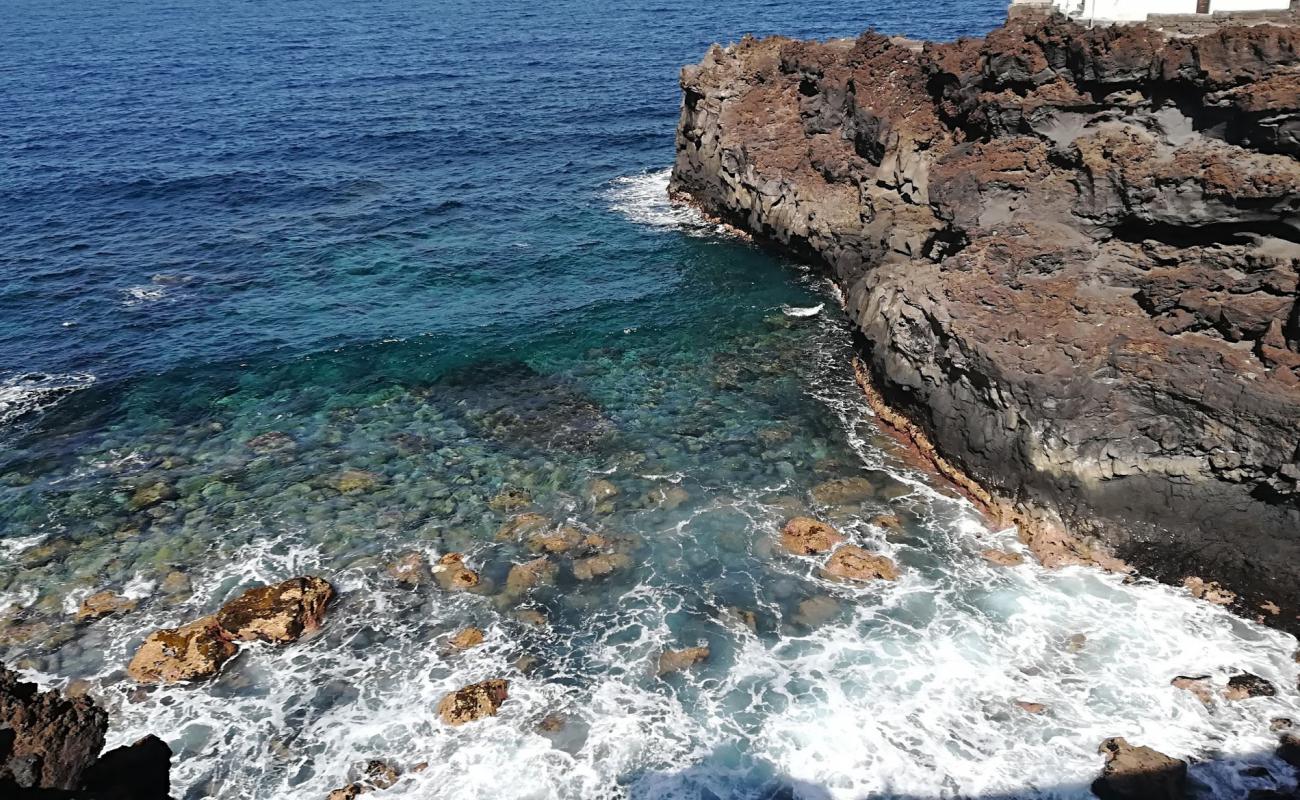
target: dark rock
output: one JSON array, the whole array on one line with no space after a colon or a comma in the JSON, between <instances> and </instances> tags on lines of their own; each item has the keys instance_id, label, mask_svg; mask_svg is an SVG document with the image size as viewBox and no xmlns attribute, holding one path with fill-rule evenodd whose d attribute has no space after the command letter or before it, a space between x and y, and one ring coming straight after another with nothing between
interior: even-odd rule
<instances>
[{"instance_id":1,"label":"dark rock","mask_svg":"<svg viewBox=\"0 0 1300 800\"><path fill-rule=\"evenodd\" d=\"M1191 574L1217 585L1211 597L1235 596L1243 609L1269 608L1269 622L1300 630L1300 231L1295 211L1300 200L1298 26L1220 26L1203 36L1169 37L1143 25L1091 29L1059 19L1018 15L986 38L917 47L868 32L852 43L747 38L682 71L683 98L671 192L791 255L827 266L840 286L862 342L862 378L880 418L903 429L937 468L970 492L999 522L1018 524L1045 563L1129 563L1175 585Z\"/></svg>"},{"instance_id":2,"label":"dark rock","mask_svg":"<svg viewBox=\"0 0 1300 800\"><path fill-rule=\"evenodd\" d=\"M1091 786L1092 792L1102 800L1182 800L1185 795L1187 764L1147 747L1130 745L1123 737L1104 740L1098 750L1106 757L1102 774Z\"/></svg>"},{"instance_id":3,"label":"dark rock","mask_svg":"<svg viewBox=\"0 0 1300 800\"><path fill-rule=\"evenodd\" d=\"M168 800L170 787L170 761L173 754L167 744L155 736L149 735L131 745L120 747L104 754L86 772L84 786L87 795L98 800Z\"/></svg>"},{"instance_id":4,"label":"dark rock","mask_svg":"<svg viewBox=\"0 0 1300 800\"><path fill-rule=\"evenodd\" d=\"M1250 698L1272 696L1276 695L1276 689L1272 683L1261 677L1250 673L1240 673L1230 678L1224 691L1224 698L1230 701L1238 701Z\"/></svg>"}]
</instances>

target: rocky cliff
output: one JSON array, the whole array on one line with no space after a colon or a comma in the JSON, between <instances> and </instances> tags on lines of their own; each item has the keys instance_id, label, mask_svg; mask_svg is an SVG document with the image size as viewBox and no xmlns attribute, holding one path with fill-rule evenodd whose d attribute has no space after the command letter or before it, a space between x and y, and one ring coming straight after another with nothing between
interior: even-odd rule
<instances>
[{"instance_id":1,"label":"rocky cliff","mask_svg":"<svg viewBox=\"0 0 1300 800\"><path fill-rule=\"evenodd\" d=\"M906 430L930 457L1002 521L1015 522L1049 562L1066 563L1115 556L1166 581L1217 580L1241 607L1292 630L1300 628L1300 160L1300 28L1288 25L1224 26L1200 37L1172 36L1144 26L1087 29L1064 20L1022 18L978 39L927 45L875 34L824 43L771 38L712 48L702 62L682 70L683 102L671 190L710 213L798 257L826 265L840 286L860 338L863 383L881 415Z\"/></svg>"}]
</instances>

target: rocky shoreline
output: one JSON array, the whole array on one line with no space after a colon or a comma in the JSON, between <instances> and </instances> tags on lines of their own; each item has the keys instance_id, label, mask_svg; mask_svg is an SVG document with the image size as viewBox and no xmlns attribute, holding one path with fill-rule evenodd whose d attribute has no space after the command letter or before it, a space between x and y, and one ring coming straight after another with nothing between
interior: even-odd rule
<instances>
[{"instance_id":1,"label":"rocky shoreline","mask_svg":"<svg viewBox=\"0 0 1300 800\"><path fill-rule=\"evenodd\" d=\"M826 266L844 294L861 353L860 377L878 414L908 434L921 452L1003 523L1014 523L1045 562L1124 564L1292 632L1300 630L1300 88L1300 28L1292 24L1226 25L1197 36L1174 35L1143 25L1088 29L1063 19L1022 15L983 38L924 44L869 32L852 41L806 42L776 37L716 47L682 73L683 102L671 193L794 257Z\"/></svg>"}]
</instances>

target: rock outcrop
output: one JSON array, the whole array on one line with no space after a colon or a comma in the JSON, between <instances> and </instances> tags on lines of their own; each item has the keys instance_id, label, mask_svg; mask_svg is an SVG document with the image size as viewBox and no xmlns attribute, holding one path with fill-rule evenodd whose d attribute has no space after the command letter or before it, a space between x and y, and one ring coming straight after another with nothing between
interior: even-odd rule
<instances>
[{"instance_id":1,"label":"rock outcrop","mask_svg":"<svg viewBox=\"0 0 1300 800\"><path fill-rule=\"evenodd\" d=\"M102 753L108 722L107 714L86 696L72 697L54 690L42 691L35 684L22 681L16 673L0 665L0 797L57 797L69 800L164 800L168 797L171 751L164 742L150 735L132 745Z\"/></svg>"},{"instance_id":2,"label":"rock outcrop","mask_svg":"<svg viewBox=\"0 0 1300 800\"><path fill-rule=\"evenodd\" d=\"M1199 575L1235 592L1239 606L1295 631L1300 601L1300 27L1282 25L1224 26L1200 37L1174 37L1142 25L1089 29L1061 19L1017 18L983 38L928 45L867 33L854 40L803 42L778 37L713 47L701 63L682 70L683 102L671 192L790 255L826 265L839 285L859 337L864 388L881 417L905 429L926 455L1003 523L1018 523L1030 546L1052 563L1078 563L1113 556L1171 583Z\"/></svg>"}]
</instances>

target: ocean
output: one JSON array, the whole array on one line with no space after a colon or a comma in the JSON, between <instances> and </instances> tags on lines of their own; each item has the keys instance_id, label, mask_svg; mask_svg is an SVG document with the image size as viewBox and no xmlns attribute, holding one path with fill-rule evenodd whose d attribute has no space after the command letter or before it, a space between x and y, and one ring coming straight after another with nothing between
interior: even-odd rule
<instances>
[{"instance_id":1,"label":"ocean","mask_svg":"<svg viewBox=\"0 0 1300 800\"><path fill-rule=\"evenodd\" d=\"M412 2L46 3L0 0L0 660L51 686L83 685L111 711L110 747L156 732L172 746L175 798L322 798L380 758L404 774L381 798L654 798L1088 798L1101 739L1117 735L1190 760L1197 796L1233 798L1295 779L1271 754L1273 717L1300 718L1293 639L1154 583L1089 570L991 565L986 548L1024 552L1012 531L997 531L875 425L851 377L851 337L834 289L817 271L779 259L667 201L681 66L746 33L831 38L869 29L939 40L986 33L1005 17L1003 0L911 2ZM146 633L209 613L244 587L317 573L341 590L321 635L285 648L248 647L211 683L139 689L124 668ZM521 598L502 591L510 567L537 555L499 532L519 510L613 541L629 562L602 579L582 580L562 554L558 583ZM815 514L900 565L901 580L857 588L820 579L817 560L783 555L772 539L787 517ZM432 561L454 551L483 576L477 592L401 586L387 568L413 551ZM452 688L496 676L511 680L500 715L455 729L437 721L437 701ZM1277 684L1277 696L1209 707L1169 684L1178 675L1226 676L1246 669ZM74 620L81 599L106 588L138 601L135 610L85 624ZM695 670L658 675L661 651L702 645L711 653ZM486 643L463 654L445 648L446 637L468 624L484 629Z\"/></svg>"}]
</instances>

